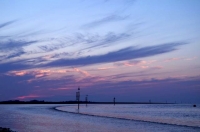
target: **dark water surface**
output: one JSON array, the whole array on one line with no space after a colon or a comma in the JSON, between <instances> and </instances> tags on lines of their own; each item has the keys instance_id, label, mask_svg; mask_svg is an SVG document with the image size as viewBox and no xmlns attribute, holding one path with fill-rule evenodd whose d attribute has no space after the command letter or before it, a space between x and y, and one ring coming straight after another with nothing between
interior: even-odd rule
<instances>
[{"instance_id":1,"label":"dark water surface","mask_svg":"<svg viewBox=\"0 0 200 132\"><path fill-rule=\"evenodd\" d=\"M77 132L120 132L124 131L129 132L152 132L159 131L166 132L170 131L193 132L200 132L200 109L198 106L195 108L190 105L138 105L115 105L117 106L109 105L90 105L86 108L85 105L81 105L79 111L77 111L77 105L0 105L0 127L8 127L19 132L64 132L68 131Z\"/></svg>"}]
</instances>

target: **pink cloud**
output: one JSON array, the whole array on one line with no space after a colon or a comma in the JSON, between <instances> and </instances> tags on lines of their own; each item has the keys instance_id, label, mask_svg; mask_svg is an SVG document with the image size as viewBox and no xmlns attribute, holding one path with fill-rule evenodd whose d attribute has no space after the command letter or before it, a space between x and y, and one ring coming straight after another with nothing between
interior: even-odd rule
<instances>
[{"instance_id":1,"label":"pink cloud","mask_svg":"<svg viewBox=\"0 0 200 132\"><path fill-rule=\"evenodd\" d=\"M190 58L185 58L185 60L189 61L197 59L197 57L194 57Z\"/></svg>"},{"instance_id":2,"label":"pink cloud","mask_svg":"<svg viewBox=\"0 0 200 132\"><path fill-rule=\"evenodd\" d=\"M48 90L56 90L54 91L61 90L70 90L75 88L51 88Z\"/></svg>"},{"instance_id":3,"label":"pink cloud","mask_svg":"<svg viewBox=\"0 0 200 132\"><path fill-rule=\"evenodd\" d=\"M116 63L113 65L121 66L125 66L129 67L134 66L140 66L141 68L141 65L149 65L157 61L158 60L149 60L147 61L144 60L140 61L129 61Z\"/></svg>"},{"instance_id":4,"label":"pink cloud","mask_svg":"<svg viewBox=\"0 0 200 132\"><path fill-rule=\"evenodd\" d=\"M48 60L50 60L52 57L52 55L47 55L43 57L43 59Z\"/></svg>"},{"instance_id":5,"label":"pink cloud","mask_svg":"<svg viewBox=\"0 0 200 132\"><path fill-rule=\"evenodd\" d=\"M124 66L135 66L137 64L132 64L128 62L126 62L125 61Z\"/></svg>"},{"instance_id":6,"label":"pink cloud","mask_svg":"<svg viewBox=\"0 0 200 132\"><path fill-rule=\"evenodd\" d=\"M76 68L74 68L74 71L78 72L86 76L90 76L90 74L86 71Z\"/></svg>"},{"instance_id":7,"label":"pink cloud","mask_svg":"<svg viewBox=\"0 0 200 132\"><path fill-rule=\"evenodd\" d=\"M170 59L165 59L164 62L176 61L182 59L180 58L168 58Z\"/></svg>"},{"instance_id":8,"label":"pink cloud","mask_svg":"<svg viewBox=\"0 0 200 132\"><path fill-rule=\"evenodd\" d=\"M26 71L12 71L7 74L9 75L19 76L23 76L29 73Z\"/></svg>"},{"instance_id":9,"label":"pink cloud","mask_svg":"<svg viewBox=\"0 0 200 132\"><path fill-rule=\"evenodd\" d=\"M141 66L142 70L143 69L149 68L149 66Z\"/></svg>"},{"instance_id":10,"label":"pink cloud","mask_svg":"<svg viewBox=\"0 0 200 132\"><path fill-rule=\"evenodd\" d=\"M119 66L135 66L141 63L144 63L144 61L125 61L127 62L122 62L114 63L114 65Z\"/></svg>"},{"instance_id":11,"label":"pink cloud","mask_svg":"<svg viewBox=\"0 0 200 132\"><path fill-rule=\"evenodd\" d=\"M103 70L112 69L116 67L103 67L102 68L98 68L99 70Z\"/></svg>"},{"instance_id":12,"label":"pink cloud","mask_svg":"<svg viewBox=\"0 0 200 132\"><path fill-rule=\"evenodd\" d=\"M22 99L33 98L37 98L42 96L34 95L28 95L24 96L20 96L15 99L21 99L24 100Z\"/></svg>"},{"instance_id":13,"label":"pink cloud","mask_svg":"<svg viewBox=\"0 0 200 132\"><path fill-rule=\"evenodd\" d=\"M165 59L164 62L176 61L180 60L184 60L189 61L197 59L197 57L194 57L190 58L173 58Z\"/></svg>"},{"instance_id":14,"label":"pink cloud","mask_svg":"<svg viewBox=\"0 0 200 132\"><path fill-rule=\"evenodd\" d=\"M151 68L158 69L163 69L163 66L155 66Z\"/></svg>"}]
</instances>

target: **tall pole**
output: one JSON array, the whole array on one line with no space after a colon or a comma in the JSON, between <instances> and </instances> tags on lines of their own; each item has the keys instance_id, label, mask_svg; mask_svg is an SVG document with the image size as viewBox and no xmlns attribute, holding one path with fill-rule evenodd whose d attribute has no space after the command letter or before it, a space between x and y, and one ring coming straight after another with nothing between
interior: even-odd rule
<instances>
[{"instance_id":1,"label":"tall pole","mask_svg":"<svg viewBox=\"0 0 200 132\"><path fill-rule=\"evenodd\" d=\"M86 106L87 107L88 96L87 94L85 98Z\"/></svg>"},{"instance_id":2,"label":"tall pole","mask_svg":"<svg viewBox=\"0 0 200 132\"><path fill-rule=\"evenodd\" d=\"M80 88L78 88L77 97L78 105L78 109L79 111L79 106L80 94Z\"/></svg>"}]
</instances>

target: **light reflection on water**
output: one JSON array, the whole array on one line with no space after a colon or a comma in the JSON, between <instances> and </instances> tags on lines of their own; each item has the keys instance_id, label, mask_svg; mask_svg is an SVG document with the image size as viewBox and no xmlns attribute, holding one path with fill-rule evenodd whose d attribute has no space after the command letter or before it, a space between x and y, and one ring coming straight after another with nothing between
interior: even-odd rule
<instances>
[{"instance_id":1,"label":"light reflection on water","mask_svg":"<svg viewBox=\"0 0 200 132\"><path fill-rule=\"evenodd\" d=\"M91 105L88 107L82 107L79 112L85 114L101 116L110 117L114 117L126 119L130 119L143 121L147 121L159 123L163 123L180 125L191 126L195 126L200 127L200 107L192 107L192 105L187 105L167 104L169 105L163 104L165 105L159 104L160 105L152 104L136 104L134 105L114 105L116 106L110 105ZM72 105L73 106L61 107L57 107L56 109L64 111L75 112L76 108L76 106Z\"/></svg>"},{"instance_id":2,"label":"light reflection on water","mask_svg":"<svg viewBox=\"0 0 200 132\"><path fill-rule=\"evenodd\" d=\"M19 132L64 132L68 131L77 132L120 132L124 131L129 132L147 131L151 132L158 131L199 131L200 128L184 127L178 126L174 126L151 123L145 122L141 122L125 120L121 120L117 119L100 117L88 116L77 114L67 113L54 110L52 107L56 107L61 105L0 105L0 126L4 127L8 127ZM138 109L134 106L128 105L117 106L105 105L90 105L86 108L85 106L81 105L80 112L93 112L96 114L100 114L104 115L106 113L112 113L115 108L121 108L117 110L114 110L114 114L120 116L122 112L128 117L134 112L138 111L138 115L145 112L135 110L130 110L129 106ZM75 105L66 105L63 107L58 107L62 109L76 111L78 107ZM143 105L139 107L144 107ZM153 111L153 107L152 110L148 111Z\"/></svg>"}]
</instances>

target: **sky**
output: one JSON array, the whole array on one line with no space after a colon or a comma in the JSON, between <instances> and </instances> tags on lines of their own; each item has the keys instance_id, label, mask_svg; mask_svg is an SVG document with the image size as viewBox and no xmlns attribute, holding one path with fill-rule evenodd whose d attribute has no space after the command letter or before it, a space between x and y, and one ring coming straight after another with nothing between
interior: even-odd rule
<instances>
[{"instance_id":1,"label":"sky","mask_svg":"<svg viewBox=\"0 0 200 132\"><path fill-rule=\"evenodd\" d=\"M22 100L26 101L31 100L62 101L75 100L78 87L80 86L81 100L85 100L87 94L89 101L112 101L115 96L117 102L127 101L128 102L155 102L200 103L200 54L199 50L200 44L200 0L101 0L30 0L26 1L22 0L8 0L4 1L0 1L0 101L7 100Z\"/></svg>"}]
</instances>

